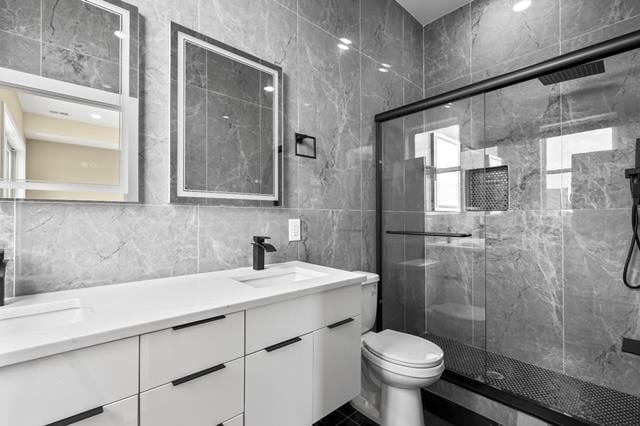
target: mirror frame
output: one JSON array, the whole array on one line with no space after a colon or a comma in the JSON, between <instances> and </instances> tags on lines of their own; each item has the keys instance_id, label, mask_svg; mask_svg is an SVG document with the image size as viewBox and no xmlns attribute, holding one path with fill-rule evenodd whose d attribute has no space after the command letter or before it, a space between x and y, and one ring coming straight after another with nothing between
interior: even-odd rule
<instances>
[{"instance_id":1,"label":"mirror frame","mask_svg":"<svg viewBox=\"0 0 640 426\"><path fill-rule=\"evenodd\" d=\"M176 114L175 119L171 119L171 192L170 196L171 202L190 201L202 201L214 199L267 201L278 202L280 190L281 152L283 120L282 115L283 96L282 68L206 36L172 22L172 89L172 114ZM235 61L252 67L262 72L272 75L274 85L273 100L273 192L269 194L198 190L190 190L185 187L185 109L184 105L185 97L185 86L184 81L186 64L185 59L185 46L187 42L229 58Z\"/></svg>"},{"instance_id":2,"label":"mirror frame","mask_svg":"<svg viewBox=\"0 0 640 426\"><path fill-rule=\"evenodd\" d=\"M123 39L130 42L121 42L120 93L114 93L72 83L6 68L0 67L0 86L32 94L118 111L120 115L120 160L119 169L120 177L118 185L85 184L79 183L25 181L5 182L0 179L0 189L23 193L27 190L116 193L124 194L122 202L139 202L138 154L139 148L139 94L131 97L131 71L132 47L136 48L131 37L131 10L104 0L82 0L121 15L122 23ZM47 199L41 201L67 201L102 202L97 200L77 200L72 199ZM28 200L42 200L40 199L20 198ZM113 203L118 201L108 201Z\"/></svg>"}]
</instances>

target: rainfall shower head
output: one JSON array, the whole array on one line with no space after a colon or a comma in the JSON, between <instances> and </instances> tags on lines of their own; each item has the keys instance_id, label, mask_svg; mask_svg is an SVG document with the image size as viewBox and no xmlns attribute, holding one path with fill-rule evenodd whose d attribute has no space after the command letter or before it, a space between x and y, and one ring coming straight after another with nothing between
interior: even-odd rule
<instances>
[{"instance_id":1,"label":"rainfall shower head","mask_svg":"<svg viewBox=\"0 0 640 426\"><path fill-rule=\"evenodd\" d=\"M566 68L559 71L541 76L539 79L545 86L594 75L604 73L605 71L604 61L602 60L597 61Z\"/></svg>"}]
</instances>

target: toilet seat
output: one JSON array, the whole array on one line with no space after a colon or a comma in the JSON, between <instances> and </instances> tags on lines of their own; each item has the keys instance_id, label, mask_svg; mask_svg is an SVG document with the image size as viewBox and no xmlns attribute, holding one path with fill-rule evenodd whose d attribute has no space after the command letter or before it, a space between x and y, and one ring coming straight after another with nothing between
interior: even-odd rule
<instances>
[{"instance_id":1,"label":"toilet seat","mask_svg":"<svg viewBox=\"0 0 640 426\"><path fill-rule=\"evenodd\" d=\"M363 356L370 362L379 368L400 376L410 377L416 379L427 379L439 376L444 372L444 361L441 361L440 363L430 367L421 367L423 368L409 367L391 362L380 357L365 346L362 349Z\"/></svg>"},{"instance_id":2,"label":"toilet seat","mask_svg":"<svg viewBox=\"0 0 640 426\"><path fill-rule=\"evenodd\" d=\"M444 354L441 348L435 344L425 339L415 336L387 329L377 333L367 333L363 339L363 346L370 352L379 358L389 363L414 369L426 369L440 365L442 363Z\"/></svg>"}]
</instances>

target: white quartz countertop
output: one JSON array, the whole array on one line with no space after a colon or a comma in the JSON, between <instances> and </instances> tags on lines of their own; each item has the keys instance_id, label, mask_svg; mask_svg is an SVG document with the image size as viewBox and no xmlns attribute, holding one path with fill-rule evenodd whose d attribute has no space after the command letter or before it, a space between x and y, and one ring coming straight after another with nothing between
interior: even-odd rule
<instances>
[{"instance_id":1,"label":"white quartz countertop","mask_svg":"<svg viewBox=\"0 0 640 426\"><path fill-rule=\"evenodd\" d=\"M10 299L8 305L0 308L0 318L11 309L55 302L75 304L76 308L68 311L73 315L72 319L63 325L54 321L46 321L44 314L40 322L37 314L26 320L19 318L0 321L0 367L107 342L147 333L215 316L244 310L306 295L361 283L365 280L365 275L296 261L266 266L265 273L272 273L283 268L302 268L320 273L318 277L258 289L232 278L246 276L256 272L249 268L245 268L133 282L26 296Z\"/></svg>"}]
</instances>

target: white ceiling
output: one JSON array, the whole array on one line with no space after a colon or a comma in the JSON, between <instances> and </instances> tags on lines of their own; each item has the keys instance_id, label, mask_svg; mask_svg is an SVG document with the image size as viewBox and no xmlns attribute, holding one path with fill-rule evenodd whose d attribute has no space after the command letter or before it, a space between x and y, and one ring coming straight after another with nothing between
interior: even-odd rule
<instances>
[{"instance_id":1,"label":"white ceiling","mask_svg":"<svg viewBox=\"0 0 640 426\"><path fill-rule=\"evenodd\" d=\"M400 5L401 5L423 25L425 25L449 13L470 2L470 0L397 0Z\"/></svg>"},{"instance_id":2,"label":"white ceiling","mask_svg":"<svg viewBox=\"0 0 640 426\"><path fill-rule=\"evenodd\" d=\"M93 125L119 128L119 113L115 111L88 105L61 100L23 92L18 92L19 99L24 112L35 114L58 119L69 120L86 123ZM101 118L93 118L91 114L97 114Z\"/></svg>"}]
</instances>

